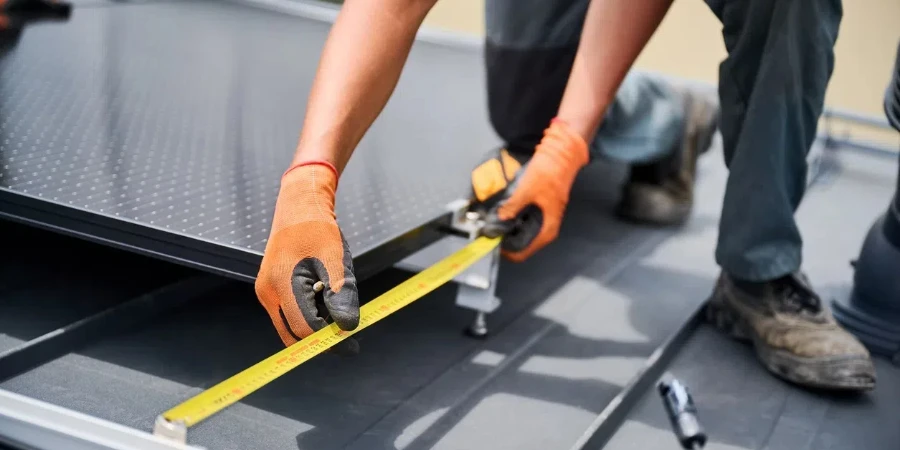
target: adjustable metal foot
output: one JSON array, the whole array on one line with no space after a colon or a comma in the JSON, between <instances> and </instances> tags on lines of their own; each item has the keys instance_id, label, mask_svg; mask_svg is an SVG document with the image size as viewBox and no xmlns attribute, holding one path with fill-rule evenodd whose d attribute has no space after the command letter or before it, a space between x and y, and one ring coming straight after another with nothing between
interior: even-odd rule
<instances>
[{"instance_id":1,"label":"adjustable metal foot","mask_svg":"<svg viewBox=\"0 0 900 450\"><path fill-rule=\"evenodd\" d=\"M486 321L486 314L483 312L477 312L473 323L468 326L465 330L465 334L470 337L479 339L483 339L487 337L489 333Z\"/></svg>"},{"instance_id":2,"label":"adjustable metal foot","mask_svg":"<svg viewBox=\"0 0 900 450\"><path fill-rule=\"evenodd\" d=\"M465 335L478 339L485 339L489 333L486 320L486 316L497 309L501 303L500 299L495 296L496 284L500 256L499 249L481 261L479 267L473 267L475 273L470 274L470 282L459 286L456 302L458 306L474 310L476 314L474 320L465 330Z\"/></svg>"}]
</instances>

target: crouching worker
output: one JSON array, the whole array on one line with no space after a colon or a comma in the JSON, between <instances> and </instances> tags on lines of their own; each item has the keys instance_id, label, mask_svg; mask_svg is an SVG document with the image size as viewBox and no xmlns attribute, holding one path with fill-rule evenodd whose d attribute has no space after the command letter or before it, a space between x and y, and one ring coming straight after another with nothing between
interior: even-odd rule
<instances>
[{"instance_id":1,"label":"crouching worker","mask_svg":"<svg viewBox=\"0 0 900 450\"><path fill-rule=\"evenodd\" d=\"M843 10L839 0L706 0L723 24L727 56L719 68L719 112L698 96L655 79L627 74L670 6L671 0L617 1L487 0L487 62L492 123L509 145L472 172L475 199L491 203L486 235L510 235L502 242L504 255L516 262L529 258L556 239L576 174L595 157L619 159L632 164L632 175L624 188L618 214L629 219L662 224L679 223L691 209L694 162L707 146L717 114L729 173L715 258L722 269L708 307L708 319L726 333L752 343L762 364L776 375L801 385L846 390L869 390L875 385L875 369L865 348L839 325L801 271L802 240L793 216L802 199L806 180L806 155L812 144L834 62L833 50ZM286 345L298 341L326 324L315 307L315 283L322 280L327 314L344 330L358 326L359 306L351 254L335 220L334 205L338 179L358 143L383 108L396 84L416 33L435 0L347 0L326 43L312 90L295 158L283 176L271 232L256 285L258 295ZM357 351L356 342L346 341L347 351Z\"/></svg>"}]
</instances>

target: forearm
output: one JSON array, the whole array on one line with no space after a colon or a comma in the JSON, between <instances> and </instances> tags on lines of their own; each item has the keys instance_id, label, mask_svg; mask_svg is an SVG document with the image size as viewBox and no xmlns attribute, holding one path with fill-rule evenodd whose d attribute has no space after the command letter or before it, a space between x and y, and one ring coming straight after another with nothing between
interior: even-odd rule
<instances>
[{"instance_id":1,"label":"forearm","mask_svg":"<svg viewBox=\"0 0 900 450\"><path fill-rule=\"evenodd\" d=\"M587 142L591 141L626 74L666 14L673 0L592 0L587 12L580 42L568 83L557 116L580 134Z\"/></svg>"},{"instance_id":2,"label":"forearm","mask_svg":"<svg viewBox=\"0 0 900 450\"><path fill-rule=\"evenodd\" d=\"M322 160L332 163L341 173L358 143L385 106L397 83L419 27L436 0L346 0L326 42L310 94L302 131L293 163L312 160Z\"/></svg>"}]
</instances>

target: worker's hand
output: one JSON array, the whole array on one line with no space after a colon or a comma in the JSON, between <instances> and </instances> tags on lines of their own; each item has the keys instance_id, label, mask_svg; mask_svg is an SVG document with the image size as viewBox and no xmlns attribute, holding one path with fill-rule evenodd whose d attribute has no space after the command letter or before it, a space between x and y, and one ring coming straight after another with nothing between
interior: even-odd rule
<instances>
[{"instance_id":1,"label":"worker's hand","mask_svg":"<svg viewBox=\"0 0 900 450\"><path fill-rule=\"evenodd\" d=\"M359 304L357 287L349 248L337 224L334 210L335 194L338 177L337 172L329 163L315 163L291 167L282 178L269 238L255 286L258 298L269 314L283 342L288 346L326 326L330 318L343 330L354 330L359 324ZM358 353L358 343L350 337L333 348L339 353Z\"/></svg>"},{"instance_id":2,"label":"worker's hand","mask_svg":"<svg viewBox=\"0 0 900 450\"><path fill-rule=\"evenodd\" d=\"M492 196L500 195L495 205L489 210L482 233L490 237L504 235L502 246L503 253L506 258L516 262L523 261L554 240L557 236L573 182L579 170L589 162L588 146L584 139L559 120L554 120L547 129L531 160L520 168L515 160L503 151L498 158L490 160L476 168L472 174L472 186L477 202L490 202Z\"/></svg>"}]
</instances>

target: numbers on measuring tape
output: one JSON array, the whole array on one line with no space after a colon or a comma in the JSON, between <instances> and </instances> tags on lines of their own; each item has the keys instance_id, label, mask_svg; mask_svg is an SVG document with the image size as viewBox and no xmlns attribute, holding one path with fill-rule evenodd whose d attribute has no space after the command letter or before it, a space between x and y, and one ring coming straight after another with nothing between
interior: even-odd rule
<instances>
[{"instance_id":1,"label":"numbers on measuring tape","mask_svg":"<svg viewBox=\"0 0 900 450\"><path fill-rule=\"evenodd\" d=\"M410 278L360 308L360 319L358 327L351 331L342 330L335 324L331 324L302 340L180 404L162 415L167 421L183 423L185 427L190 427L236 402L340 342L419 299L452 279L474 263L494 250L499 243L499 239L479 238L460 250Z\"/></svg>"}]
</instances>

